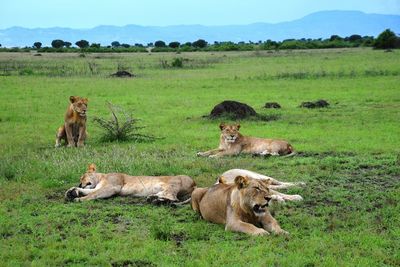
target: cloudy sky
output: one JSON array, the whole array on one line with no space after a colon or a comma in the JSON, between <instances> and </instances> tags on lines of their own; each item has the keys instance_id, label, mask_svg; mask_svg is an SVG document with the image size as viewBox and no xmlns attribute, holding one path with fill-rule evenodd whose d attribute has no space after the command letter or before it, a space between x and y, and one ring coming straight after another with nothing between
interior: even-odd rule
<instances>
[{"instance_id":1,"label":"cloudy sky","mask_svg":"<svg viewBox=\"0 0 400 267\"><path fill-rule=\"evenodd\" d=\"M102 0L40 0L36 1L28 0L1 0L0 9L0 30L14 26L19 26L31 28L42 27L51 27L90 28L100 25L112 25L121 26L129 24L160 26L190 24L215 25L247 24L259 22L275 23L297 19L314 12L325 10L358 10L367 13L392 14L400 15L400 0L281 0L277 1L267 0L198 0L194 1L188 0L110 0L106 1Z\"/></svg>"}]
</instances>

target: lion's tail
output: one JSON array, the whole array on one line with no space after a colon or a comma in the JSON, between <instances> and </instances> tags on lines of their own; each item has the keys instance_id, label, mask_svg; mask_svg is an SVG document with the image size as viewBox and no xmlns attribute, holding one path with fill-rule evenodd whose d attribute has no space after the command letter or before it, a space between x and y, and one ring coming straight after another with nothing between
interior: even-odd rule
<instances>
[{"instance_id":1,"label":"lion's tail","mask_svg":"<svg viewBox=\"0 0 400 267\"><path fill-rule=\"evenodd\" d=\"M173 205L179 206L187 204L191 202L191 197L189 197L189 198L183 201L179 202L173 203Z\"/></svg>"},{"instance_id":2,"label":"lion's tail","mask_svg":"<svg viewBox=\"0 0 400 267\"><path fill-rule=\"evenodd\" d=\"M297 154L293 147L289 144L288 145L288 149L289 153L281 157L284 157L282 158L291 157Z\"/></svg>"}]
</instances>

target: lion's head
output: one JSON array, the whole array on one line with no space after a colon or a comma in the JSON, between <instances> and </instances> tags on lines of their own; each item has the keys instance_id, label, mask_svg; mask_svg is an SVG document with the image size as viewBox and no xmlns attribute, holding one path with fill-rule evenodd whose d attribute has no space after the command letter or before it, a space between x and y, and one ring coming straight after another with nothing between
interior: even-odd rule
<instances>
[{"instance_id":1,"label":"lion's head","mask_svg":"<svg viewBox=\"0 0 400 267\"><path fill-rule=\"evenodd\" d=\"M78 96L70 96L70 101L72 105L73 110L79 114L79 116L84 117L86 117L86 113L87 109L88 99L86 98L82 98Z\"/></svg>"},{"instance_id":2,"label":"lion's head","mask_svg":"<svg viewBox=\"0 0 400 267\"><path fill-rule=\"evenodd\" d=\"M80 177L80 182L79 187L82 188L91 189L95 188L98 182L98 180L96 174L96 167L93 163L88 166L88 169L86 173Z\"/></svg>"},{"instance_id":3,"label":"lion's head","mask_svg":"<svg viewBox=\"0 0 400 267\"><path fill-rule=\"evenodd\" d=\"M252 210L256 216L262 216L266 212L266 208L269 206L270 202L273 198L273 196L268 187L272 183L268 180L254 179L242 176L237 176L235 179L235 183L239 191L241 207L248 210Z\"/></svg>"},{"instance_id":4,"label":"lion's head","mask_svg":"<svg viewBox=\"0 0 400 267\"><path fill-rule=\"evenodd\" d=\"M238 137L239 135L240 124L234 124L230 125L223 123L220 124L221 133L226 142L230 143L234 143Z\"/></svg>"}]
</instances>

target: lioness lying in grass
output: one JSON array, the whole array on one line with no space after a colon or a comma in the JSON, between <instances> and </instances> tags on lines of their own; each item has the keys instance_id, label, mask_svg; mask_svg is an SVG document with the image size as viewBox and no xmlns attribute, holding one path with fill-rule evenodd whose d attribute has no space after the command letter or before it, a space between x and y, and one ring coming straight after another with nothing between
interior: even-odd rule
<instances>
[{"instance_id":1,"label":"lioness lying in grass","mask_svg":"<svg viewBox=\"0 0 400 267\"><path fill-rule=\"evenodd\" d=\"M273 217L268 209L268 207L273 200L279 200L281 196L269 188L273 182L268 179L256 179L243 176L236 176L233 183L229 183L230 178L226 178L228 182L226 184L222 175L218 183L209 188L196 188L192 193L192 198L191 202L193 210L201 214L204 219L211 222L221 224L225 224L225 230L241 232L253 235L265 235L270 233L281 234L287 234Z\"/></svg>"},{"instance_id":2,"label":"lioness lying in grass","mask_svg":"<svg viewBox=\"0 0 400 267\"><path fill-rule=\"evenodd\" d=\"M146 197L154 203L156 204L163 203L172 203L179 202L179 197L184 197L189 196L194 189L196 184L189 176L182 175L174 176L132 176L121 173L111 173L105 174L96 172L96 167L94 164L90 164L86 173L80 177L80 186L70 188L65 194L66 200L80 201L84 201L96 199L107 198L115 195L141 197Z\"/></svg>"},{"instance_id":3,"label":"lioness lying in grass","mask_svg":"<svg viewBox=\"0 0 400 267\"><path fill-rule=\"evenodd\" d=\"M282 140L269 139L246 136L244 136L239 132L240 124L226 125L228 124L221 123L220 126L221 131L219 148L203 152L198 152L196 155L206 157L217 157L237 155L242 153L265 156L270 155L278 156L281 155L291 156L295 154L293 147L286 141Z\"/></svg>"},{"instance_id":4,"label":"lioness lying in grass","mask_svg":"<svg viewBox=\"0 0 400 267\"><path fill-rule=\"evenodd\" d=\"M269 189L275 197L276 201L300 201L304 199L299 195L292 195L284 194L272 189L283 189L296 186L303 186L306 184L302 182L281 182L274 178L257 173L252 171L241 169L231 169L221 174L216 183L233 184L236 177L239 176L245 176L250 178L269 181L270 184L268 186Z\"/></svg>"}]
</instances>

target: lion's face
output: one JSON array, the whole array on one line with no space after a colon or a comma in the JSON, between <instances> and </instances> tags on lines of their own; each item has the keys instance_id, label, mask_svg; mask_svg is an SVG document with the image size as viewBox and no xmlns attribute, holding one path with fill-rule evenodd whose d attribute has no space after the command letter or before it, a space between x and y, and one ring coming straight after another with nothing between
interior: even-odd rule
<instances>
[{"instance_id":1,"label":"lion's face","mask_svg":"<svg viewBox=\"0 0 400 267\"><path fill-rule=\"evenodd\" d=\"M80 180L80 184L79 186L80 188L91 189L95 188L97 184L97 181L95 173L85 173L85 174L81 176Z\"/></svg>"},{"instance_id":2,"label":"lion's face","mask_svg":"<svg viewBox=\"0 0 400 267\"><path fill-rule=\"evenodd\" d=\"M93 163L89 165L88 170L85 174L80 177L80 183L79 187L82 188L88 189L92 189L96 187L98 180L95 173L96 169L95 163L94 165Z\"/></svg>"},{"instance_id":3,"label":"lion's face","mask_svg":"<svg viewBox=\"0 0 400 267\"><path fill-rule=\"evenodd\" d=\"M82 98L78 96L71 96L70 99L70 101L72 105L73 110L79 114L79 116L84 117L86 117L86 113L87 109L88 99L86 98Z\"/></svg>"},{"instance_id":4,"label":"lion's face","mask_svg":"<svg viewBox=\"0 0 400 267\"><path fill-rule=\"evenodd\" d=\"M240 124L228 125L221 123L220 125L221 133L225 141L229 143L234 143L238 137L239 135Z\"/></svg>"},{"instance_id":5,"label":"lion's face","mask_svg":"<svg viewBox=\"0 0 400 267\"><path fill-rule=\"evenodd\" d=\"M270 180L264 180L248 178L248 177L239 176L235 178L235 183L239 190L241 197L241 201L248 209L253 211L256 216L262 216L266 211L266 209L269 205L273 197L268 187L270 184Z\"/></svg>"}]
</instances>

